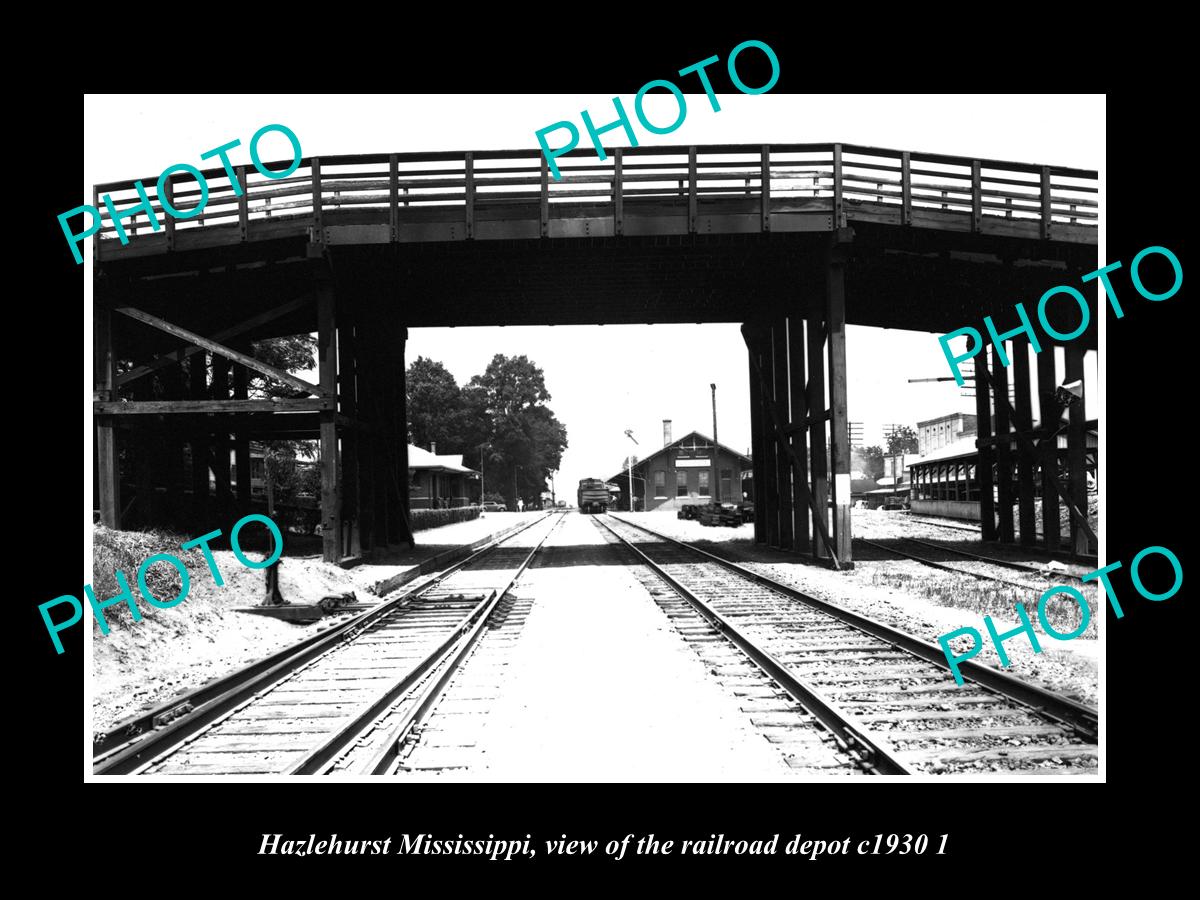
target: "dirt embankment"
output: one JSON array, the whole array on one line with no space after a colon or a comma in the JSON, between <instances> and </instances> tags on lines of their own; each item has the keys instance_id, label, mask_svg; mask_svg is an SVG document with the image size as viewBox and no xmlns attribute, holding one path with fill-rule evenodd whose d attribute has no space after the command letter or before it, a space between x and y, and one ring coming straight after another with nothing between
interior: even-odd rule
<instances>
[{"instance_id":1,"label":"dirt embankment","mask_svg":"<svg viewBox=\"0 0 1200 900\"><path fill-rule=\"evenodd\" d=\"M264 594L264 571L246 568L230 550L213 549L214 559L225 585L218 587L199 548L181 552L180 545L188 537L164 532L117 532L99 526L94 530L93 587L98 602L121 593L114 571L123 571L137 600L142 619L135 622L125 602L104 610L110 631L106 637L91 616L93 635L93 729L102 730L148 705L154 705L183 690L193 688L305 637L314 628L328 627L335 619L304 627L234 611L236 607L257 606ZM354 589L349 573L314 556L284 556L279 568L281 593L292 603L316 603L322 596ZM172 609L157 609L138 595L136 571L144 560L157 553L171 553L186 563L191 587L185 599ZM158 599L168 601L180 594L181 577L169 563L158 563L147 572L147 586ZM262 561L265 553L246 548L247 557Z\"/></svg>"}]
</instances>

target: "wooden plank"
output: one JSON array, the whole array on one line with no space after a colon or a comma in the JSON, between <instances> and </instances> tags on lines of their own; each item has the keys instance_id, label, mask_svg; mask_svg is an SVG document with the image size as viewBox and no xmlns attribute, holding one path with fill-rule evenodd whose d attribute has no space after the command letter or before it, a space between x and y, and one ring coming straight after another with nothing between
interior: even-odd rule
<instances>
[{"instance_id":1,"label":"wooden plank","mask_svg":"<svg viewBox=\"0 0 1200 900\"><path fill-rule=\"evenodd\" d=\"M614 209L614 234L620 237L623 233L624 218L623 173L623 148L617 148L614 152L614 164L612 185Z\"/></svg>"},{"instance_id":2,"label":"wooden plank","mask_svg":"<svg viewBox=\"0 0 1200 900\"><path fill-rule=\"evenodd\" d=\"M321 412L320 433L320 455L323 559L327 562L341 562L341 524L340 485L338 477L338 442L335 410ZM332 286L324 285L318 289L318 344L317 353L321 389L331 395L337 391L337 366L335 300Z\"/></svg>"},{"instance_id":3,"label":"wooden plank","mask_svg":"<svg viewBox=\"0 0 1200 900\"><path fill-rule=\"evenodd\" d=\"M995 446L996 477L997 483L996 499L999 528L998 535L1001 542L1014 542L1012 475L1012 453L1008 440L1001 440ZM991 367L992 385L994 393L994 424L996 435L1004 439L1009 433L1010 417L1009 413L1007 368L1003 365L996 348L990 345L987 352Z\"/></svg>"},{"instance_id":4,"label":"wooden plank","mask_svg":"<svg viewBox=\"0 0 1200 900\"><path fill-rule=\"evenodd\" d=\"M982 218L982 194L981 165L978 160L973 160L971 164L971 190L972 224L973 231L979 232Z\"/></svg>"},{"instance_id":5,"label":"wooden plank","mask_svg":"<svg viewBox=\"0 0 1200 900\"><path fill-rule=\"evenodd\" d=\"M540 163L540 235L546 238L549 234L549 184L548 163L543 153Z\"/></svg>"},{"instance_id":6,"label":"wooden plank","mask_svg":"<svg viewBox=\"0 0 1200 900\"><path fill-rule=\"evenodd\" d=\"M842 144L833 144L833 192L834 196L833 209L833 226L835 230L846 225L846 215L844 209Z\"/></svg>"},{"instance_id":7,"label":"wooden plank","mask_svg":"<svg viewBox=\"0 0 1200 900\"><path fill-rule=\"evenodd\" d=\"M910 152L904 151L901 155L901 173L902 207L901 225L912 225L912 185Z\"/></svg>"},{"instance_id":8,"label":"wooden plank","mask_svg":"<svg viewBox=\"0 0 1200 900\"><path fill-rule=\"evenodd\" d=\"M466 237L472 240L474 229L475 201L475 186L473 160L472 152L465 152L465 199L464 197Z\"/></svg>"},{"instance_id":9,"label":"wooden plank","mask_svg":"<svg viewBox=\"0 0 1200 900\"><path fill-rule=\"evenodd\" d=\"M119 530L121 515L119 457L114 422L110 416L98 415L96 420L97 496L101 525ZM94 350L94 396L103 401L111 401L114 397L114 383L116 359L113 343L113 324L110 309L95 303L93 332Z\"/></svg>"},{"instance_id":10,"label":"wooden plank","mask_svg":"<svg viewBox=\"0 0 1200 900\"><path fill-rule=\"evenodd\" d=\"M807 461L807 429L802 427L790 432L791 445L798 465L792 476L793 497L792 501L794 521L793 548L796 552L809 552L810 547L808 466ZM786 418L794 423L806 422L807 408L805 390L805 349L802 316L792 315L787 319L789 360L790 413Z\"/></svg>"},{"instance_id":11,"label":"wooden plank","mask_svg":"<svg viewBox=\"0 0 1200 900\"><path fill-rule=\"evenodd\" d=\"M695 146L690 146L688 153L688 233L695 233L696 229L697 203L697 151Z\"/></svg>"},{"instance_id":12,"label":"wooden plank","mask_svg":"<svg viewBox=\"0 0 1200 900\"><path fill-rule=\"evenodd\" d=\"M92 412L96 415L153 415L176 414L257 413L320 411L335 409L334 398L279 398L275 399L236 400L172 400L108 402L95 400Z\"/></svg>"},{"instance_id":13,"label":"wooden plank","mask_svg":"<svg viewBox=\"0 0 1200 900\"><path fill-rule=\"evenodd\" d=\"M321 388L233 349L145 312L132 307L117 307L117 312L189 342L208 351L223 355L267 376L274 378L311 394L326 396Z\"/></svg>"},{"instance_id":14,"label":"wooden plank","mask_svg":"<svg viewBox=\"0 0 1200 900\"><path fill-rule=\"evenodd\" d=\"M1025 441L1018 445L1018 476L1019 538L1022 545L1036 544L1036 533L1034 491L1034 451ZM1032 401L1028 352L1029 344L1027 339L1019 337L1012 340L1015 395L1016 428L1022 432L1032 432Z\"/></svg>"},{"instance_id":15,"label":"wooden plank","mask_svg":"<svg viewBox=\"0 0 1200 900\"><path fill-rule=\"evenodd\" d=\"M789 388L786 325L786 321L781 318L775 321L770 329L771 341L770 353L772 380L772 390L777 418L782 422L787 421ZM776 482L778 489L779 530L777 546L785 550L791 550L793 546L793 522L791 469L790 460L785 448L781 446L776 451ZM789 440L786 435L779 434L775 437L780 442Z\"/></svg>"},{"instance_id":16,"label":"wooden plank","mask_svg":"<svg viewBox=\"0 0 1200 900\"><path fill-rule=\"evenodd\" d=\"M1038 459L1042 486L1042 530L1044 547L1050 551L1058 551L1061 542L1059 494L1054 486L1057 479L1058 469L1057 441L1051 436L1057 430L1061 409L1055 397L1057 385L1055 351L1053 346L1048 346L1037 356L1037 375L1040 410L1040 422L1043 436L1039 445Z\"/></svg>"},{"instance_id":17,"label":"wooden plank","mask_svg":"<svg viewBox=\"0 0 1200 900\"><path fill-rule=\"evenodd\" d=\"M828 505L829 493L827 447L825 421L823 417L812 425L809 433L810 461L812 484L811 497L814 520L812 554L818 558L828 558L829 553L823 542L817 539L817 534L822 530L829 531ZM807 324L808 367L807 402L810 418L815 417L818 411L826 411L824 365L825 358L822 313L818 312L809 317Z\"/></svg>"},{"instance_id":18,"label":"wooden plank","mask_svg":"<svg viewBox=\"0 0 1200 900\"><path fill-rule=\"evenodd\" d=\"M852 554L850 468L851 460L848 417L844 264L837 256L840 248L831 244L826 270L826 293L828 338L827 342L830 392L830 449L834 488L834 500L832 537L839 561L845 567L852 566Z\"/></svg>"},{"instance_id":19,"label":"wooden plank","mask_svg":"<svg viewBox=\"0 0 1200 900\"><path fill-rule=\"evenodd\" d=\"M1085 554L1090 552L1086 525L1078 520L1075 510L1086 516L1087 503L1085 405L1082 398L1079 402L1072 404L1068 412L1067 447L1068 481L1069 496L1075 508L1071 514L1071 547L1076 554ZM1084 350L1077 341L1065 345L1065 382L1084 381Z\"/></svg>"}]
</instances>

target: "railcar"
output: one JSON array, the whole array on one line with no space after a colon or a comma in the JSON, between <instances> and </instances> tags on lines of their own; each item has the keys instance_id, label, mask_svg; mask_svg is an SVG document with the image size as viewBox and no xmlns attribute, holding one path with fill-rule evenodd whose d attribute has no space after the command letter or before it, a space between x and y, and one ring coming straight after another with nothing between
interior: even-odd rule
<instances>
[{"instance_id":1,"label":"railcar","mask_svg":"<svg viewBox=\"0 0 1200 900\"><path fill-rule=\"evenodd\" d=\"M584 479L579 482L577 494L577 505L582 513L604 513L612 503L612 499L607 482L599 479Z\"/></svg>"}]
</instances>

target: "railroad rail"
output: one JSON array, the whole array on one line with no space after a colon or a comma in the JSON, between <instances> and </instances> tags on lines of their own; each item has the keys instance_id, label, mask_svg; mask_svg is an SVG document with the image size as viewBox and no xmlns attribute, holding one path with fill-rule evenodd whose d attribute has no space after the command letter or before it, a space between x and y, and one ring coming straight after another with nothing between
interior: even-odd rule
<instances>
[{"instance_id":1,"label":"railroad rail","mask_svg":"<svg viewBox=\"0 0 1200 900\"><path fill-rule=\"evenodd\" d=\"M1052 550L1042 546L1033 547L1021 546L1020 549L1032 551L1057 559L1063 559L1074 562L1080 561L1098 565L1098 558L1097 554ZM981 528L963 525L954 525L926 518L915 517L910 514L908 520L915 523L951 530L964 532L972 534L979 538L982 532ZM1041 539L1041 533L1037 532L1037 537Z\"/></svg>"},{"instance_id":2,"label":"railroad rail","mask_svg":"<svg viewBox=\"0 0 1200 900\"><path fill-rule=\"evenodd\" d=\"M1047 581L1067 579L1084 584L1082 577L1073 573L1052 571L1016 562L972 553L967 551L935 544L912 537L888 538L888 540L909 542L941 552L958 555L988 565L1034 574ZM1025 590L1037 591L1042 589L1034 586L1001 578L982 572L957 567L933 560L915 553L908 552L864 538L857 538L860 542L883 552L892 554L918 562L930 567L983 580L992 581Z\"/></svg>"},{"instance_id":3,"label":"railroad rail","mask_svg":"<svg viewBox=\"0 0 1200 900\"><path fill-rule=\"evenodd\" d=\"M143 714L162 726L94 756L94 774L310 774L328 771L338 756L393 705L453 663L456 651L478 631L512 584L502 573L523 570L532 554L503 547L533 530L538 548L562 517L551 512L481 547L465 559L331 629L170 702L168 710Z\"/></svg>"},{"instance_id":4,"label":"railroad rail","mask_svg":"<svg viewBox=\"0 0 1200 900\"><path fill-rule=\"evenodd\" d=\"M971 660L959 664L965 685L955 685L941 648L884 624L792 588L738 564L611 514L602 523L632 547L641 559L677 591L707 608L718 630L730 628L757 653L785 671L777 682L801 704L805 693L818 698L836 736L836 717L849 721L860 763L879 764L886 753L886 765L912 772L971 770L976 765L1085 771L1097 760L1098 717L1096 709Z\"/></svg>"},{"instance_id":5,"label":"railroad rail","mask_svg":"<svg viewBox=\"0 0 1200 900\"><path fill-rule=\"evenodd\" d=\"M249 166L235 167L236 186L222 167L203 170L208 198L199 214L179 221L163 212L164 198L171 208L191 210L201 202L201 189L190 176L171 176L158 197L158 175L95 185L93 201L103 220L93 250L100 261L300 236L317 245L723 232L828 232L860 222L1089 244L1097 243L1098 179L1096 171L835 143L790 144L647 146L611 150L602 161L592 149L577 149L556 159L564 177L551 180L544 155L538 150L384 153L305 157L287 178L266 178ZM141 202L137 182L141 182L160 227L156 229L144 209L120 223L129 240L123 244L102 197L110 196L119 212ZM275 172L289 168L291 159L264 164Z\"/></svg>"}]
</instances>

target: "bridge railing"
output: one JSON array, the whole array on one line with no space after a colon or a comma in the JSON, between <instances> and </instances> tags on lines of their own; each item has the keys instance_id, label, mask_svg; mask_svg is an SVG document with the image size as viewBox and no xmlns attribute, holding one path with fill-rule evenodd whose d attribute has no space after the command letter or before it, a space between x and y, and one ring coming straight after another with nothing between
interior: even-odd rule
<instances>
[{"instance_id":1,"label":"bridge railing","mask_svg":"<svg viewBox=\"0 0 1200 900\"><path fill-rule=\"evenodd\" d=\"M222 168L204 170L208 200L199 214L183 219L164 214L163 201L185 214L201 201L201 189L191 176L177 175L165 183L159 198L155 178L141 179L170 250L179 231L228 225L235 239L247 240L260 223L301 221L320 235L328 214L358 211L370 222L391 222L393 241L400 225L446 219L446 207L458 207L466 238L482 217L524 216L539 218L545 235L552 218L567 217L566 204L578 206L570 214L612 216L620 235L626 204L653 201L689 218L689 230L695 230L697 216L737 198L761 215L762 230L769 230L773 212L820 210L832 213L832 228L843 224L853 209L875 208L907 225L929 221L929 215L953 212L968 217L969 230L979 230L987 218L1038 221L1042 237L1050 237L1053 224L1097 225L1097 174L1091 171L840 144L645 146L610 150L603 161L591 150L576 150L557 159L562 179L552 178L543 155L536 150L375 154L305 158L287 178L268 179L248 165L235 169L239 191ZM93 204L102 211L101 240L117 239L117 231L101 199L108 194L119 212L140 203L134 180L95 186ZM145 210L121 220L132 242L154 229ZM269 169L284 170L287 161L266 164Z\"/></svg>"}]
</instances>

